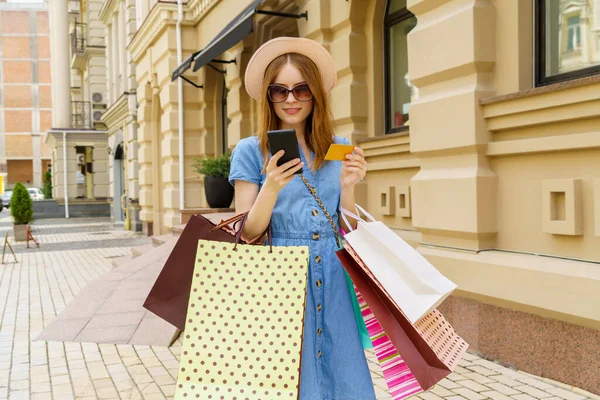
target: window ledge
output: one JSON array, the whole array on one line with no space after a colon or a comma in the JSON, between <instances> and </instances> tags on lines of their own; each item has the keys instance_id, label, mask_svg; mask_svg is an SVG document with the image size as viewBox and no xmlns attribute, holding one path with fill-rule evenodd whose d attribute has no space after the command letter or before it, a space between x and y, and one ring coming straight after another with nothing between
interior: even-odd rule
<instances>
[{"instance_id":1,"label":"window ledge","mask_svg":"<svg viewBox=\"0 0 600 400\"><path fill-rule=\"evenodd\" d=\"M535 96L547 93L557 92L563 90L570 89L595 83L600 83L600 74L595 75L553 84L503 95L484 98L479 101L480 105L487 105L523 98Z\"/></svg>"}]
</instances>

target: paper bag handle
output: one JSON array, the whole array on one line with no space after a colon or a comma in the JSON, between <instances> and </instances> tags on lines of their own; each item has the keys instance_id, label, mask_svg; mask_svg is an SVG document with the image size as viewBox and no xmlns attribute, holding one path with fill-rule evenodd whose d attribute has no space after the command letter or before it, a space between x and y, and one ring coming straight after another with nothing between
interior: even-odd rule
<instances>
[{"instance_id":1,"label":"paper bag handle","mask_svg":"<svg viewBox=\"0 0 600 400\"><path fill-rule=\"evenodd\" d=\"M223 221L210 230L213 231L220 229L232 223L235 231L236 231L235 240L234 250L237 249L237 245L241 241L243 229L247 221L248 216L250 212L246 212L234 216L228 219ZM267 233L267 239L269 243L270 251L272 254L272 231L271 224L270 221L266 229L263 233L251 240L246 243L251 245L256 244ZM238 222L242 222L239 229L235 229L235 224Z\"/></svg>"},{"instance_id":2,"label":"paper bag handle","mask_svg":"<svg viewBox=\"0 0 600 400\"><path fill-rule=\"evenodd\" d=\"M339 210L343 220L348 228L352 231L354 230L347 220L347 216L352 218L358 221L369 222L376 222L375 218L359 205L355 203L355 207L359 212L355 214L351 212L340 206ZM360 217L360 213L361 213L370 221L366 221Z\"/></svg>"}]
</instances>

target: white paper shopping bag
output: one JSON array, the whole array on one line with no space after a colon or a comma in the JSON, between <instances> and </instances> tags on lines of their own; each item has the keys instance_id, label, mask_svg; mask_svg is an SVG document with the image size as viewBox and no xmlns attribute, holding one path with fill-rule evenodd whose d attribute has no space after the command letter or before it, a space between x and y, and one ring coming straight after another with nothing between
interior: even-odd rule
<instances>
[{"instance_id":1,"label":"white paper shopping bag","mask_svg":"<svg viewBox=\"0 0 600 400\"><path fill-rule=\"evenodd\" d=\"M358 228L345 235L345 239L367 266L413 325L436 307L451 293L458 287L444 276L416 250L403 240L383 223L376 220L357 204L357 208L370 220L366 221L344 209L340 209L343 219L347 215L358 220Z\"/></svg>"}]
</instances>

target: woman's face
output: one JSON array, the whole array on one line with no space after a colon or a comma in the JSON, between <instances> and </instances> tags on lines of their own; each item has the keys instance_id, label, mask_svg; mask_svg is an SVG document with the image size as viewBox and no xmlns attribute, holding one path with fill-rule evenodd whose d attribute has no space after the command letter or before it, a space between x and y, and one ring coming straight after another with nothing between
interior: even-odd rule
<instances>
[{"instance_id":1,"label":"woman's face","mask_svg":"<svg viewBox=\"0 0 600 400\"><path fill-rule=\"evenodd\" d=\"M278 85L290 89L297 87L296 91L296 95L301 98L311 98L307 101L301 101L297 100L293 93L289 92L286 99L281 102L272 102L277 117L281 120L282 124L281 128L284 129L299 127L303 127L305 121L313 110L313 100L307 85L300 70L290 63L287 63L278 74L271 85ZM271 92L272 98L275 93Z\"/></svg>"}]
</instances>

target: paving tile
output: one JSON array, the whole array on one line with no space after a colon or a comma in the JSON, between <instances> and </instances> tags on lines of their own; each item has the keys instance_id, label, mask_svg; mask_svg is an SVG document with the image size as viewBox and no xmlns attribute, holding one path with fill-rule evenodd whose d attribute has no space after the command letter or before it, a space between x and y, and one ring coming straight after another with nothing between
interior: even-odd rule
<instances>
[{"instance_id":1,"label":"paving tile","mask_svg":"<svg viewBox=\"0 0 600 400\"><path fill-rule=\"evenodd\" d=\"M435 385L433 389L430 390L430 392L435 394L438 396L443 397L452 396L454 393L447 389L439 385Z\"/></svg>"},{"instance_id":2,"label":"paving tile","mask_svg":"<svg viewBox=\"0 0 600 400\"><path fill-rule=\"evenodd\" d=\"M486 391L479 393L484 396L485 396L494 400L513 400L512 398L505 395L499 392L495 391Z\"/></svg>"},{"instance_id":3,"label":"paving tile","mask_svg":"<svg viewBox=\"0 0 600 400\"><path fill-rule=\"evenodd\" d=\"M513 388L500 383L489 383L485 385L492 389L505 395L509 396L521 394L522 392Z\"/></svg>"},{"instance_id":4,"label":"paving tile","mask_svg":"<svg viewBox=\"0 0 600 400\"><path fill-rule=\"evenodd\" d=\"M545 390L549 393L556 396L566 400L581 400L585 398L584 396L571 392L565 390L561 388L553 388L555 389L551 389Z\"/></svg>"},{"instance_id":5,"label":"paving tile","mask_svg":"<svg viewBox=\"0 0 600 400\"><path fill-rule=\"evenodd\" d=\"M447 379L442 379L438 384L446 389L451 390L458 388L459 388L463 387L459 384Z\"/></svg>"},{"instance_id":6,"label":"paving tile","mask_svg":"<svg viewBox=\"0 0 600 400\"><path fill-rule=\"evenodd\" d=\"M473 391L478 392L489 390L489 387L480 384L474 381L467 379L466 380L462 380L458 382L461 385Z\"/></svg>"},{"instance_id":7,"label":"paving tile","mask_svg":"<svg viewBox=\"0 0 600 400\"><path fill-rule=\"evenodd\" d=\"M482 400L486 398L474 391L467 388L457 388L459 389L454 389L453 392L462 396L468 399L469 400Z\"/></svg>"},{"instance_id":8,"label":"paving tile","mask_svg":"<svg viewBox=\"0 0 600 400\"><path fill-rule=\"evenodd\" d=\"M511 396L513 399L518 400L535 400L535 398L527 394L521 394L517 395Z\"/></svg>"},{"instance_id":9,"label":"paving tile","mask_svg":"<svg viewBox=\"0 0 600 400\"><path fill-rule=\"evenodd\" d=\"M462 376L466 378L474 381L481 384L493 383L494 381L493 377L487 377L479 374L475 372L471 372L471 373L462 374Z\"/></svg>"},{"instance_id":10,"label":"paving tile","mask_svg":"<svg viewBox=\"0 0 600 400\"><path fill-rule=\"evenodd\" d=\"M418 396L424 400L441 400L442 398L435 394L431 392L423 392L425 393L420 393Z\"/></svg>"},{"instance_id":11,"label":"paving tile","mask_svg":"<svg viewBox=\"0 0 600 400\"><path fill-rule=\"evenodd\" d=\"M30 399L33 400L47 400L52 399L52 393L49 391L45 392L37 393L32 393Z\"/></svg>"},{"instance_id":12,"label":"paving tile","mask_svg":"<svg viewBox=\"0 0 600 400\"><path fill-rule=\"evenodd\" d=\"M517 386L513 388L517 390L518 390L538 399L542 399L554 396L551 394L536 388L532 386L524 385L520 386Z\"/></svg>"},{"instance_id":13,"label":"paving tile","mask_svg":"<svg viewBox=\"0 0 600 400\"><path fill-rule=\"evenodd\" d=\"M503 374L499 375L495 375L490 377L492 379L507 386L511 387L520 386L522 383L507 376Z\"/></svg>"}]
</instances>

